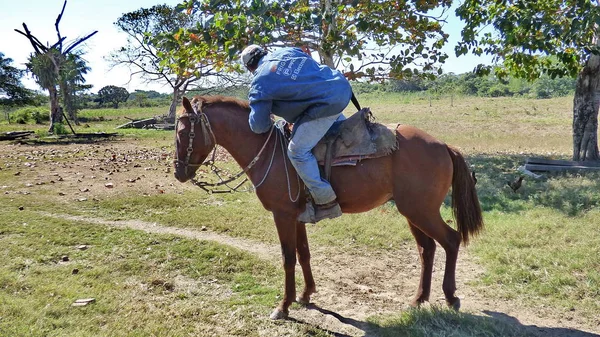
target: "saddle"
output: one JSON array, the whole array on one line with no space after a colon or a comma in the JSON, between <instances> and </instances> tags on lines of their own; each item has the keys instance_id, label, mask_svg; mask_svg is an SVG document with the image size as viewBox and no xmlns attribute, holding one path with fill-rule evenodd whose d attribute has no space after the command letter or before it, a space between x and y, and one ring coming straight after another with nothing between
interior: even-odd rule
<instances>
[{"instance_id":1,"label":"saddle","mask_svg":"<svg viewBox=\"0 0 600 337\"><path fill-rule=\"evenodd\" d=\"M325 135L312 151L318 162L323 167L325 180L330 180L331 166L355 165L359 161L365 159L382 157L388 155L397 149L396 130L397 125L385 125L374 122L374 118L369 108L363 108L345 120L334 123Z\"/></svg>"}]
</instances>

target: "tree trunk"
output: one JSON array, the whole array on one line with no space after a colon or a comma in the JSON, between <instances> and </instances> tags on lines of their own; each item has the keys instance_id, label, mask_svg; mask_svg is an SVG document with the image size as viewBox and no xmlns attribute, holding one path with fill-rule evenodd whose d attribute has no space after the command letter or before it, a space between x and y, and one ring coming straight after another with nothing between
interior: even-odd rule
<instances>
[{"instance_id":1,"label":"tree trunk","mask_svg":"<svg viewBox=\"0 0 600 337\"><path fill-rule=\"evenodd\" d=\"M324 22L322 35L323 37L323 41L319 49L319 54L322 64L326 65L333 69L336 68L334 63L333 54L333 41L338 38L339 35L336 18L337 16L337 12L333 5L331 0L324 0L324 6L323 10Z\"/></svg>"},{"instance_id":2,"label":"tree trunk","mask_svg":"<svg viewBox=\"0 0 600 337\"><path fill-rule=\"evenodd\" d=\"M54 129L56 123L62 123L62 113L60 109L59 99L58 94L56 87L48 88L50 100L50 105L51 109L50 114L50 124L48 132L53 133Z\"/></svg>"},{"instance_id":3,"label":"tree trunk","mask_svg":"<svg viewBox=\"0 0 600 337\"><path fill-rule=\"evenodd\" d=\"M325 52L319 52L320 60L321 58L321 63L328 66L333 69L335 69L335 65L334 63L333 56L329 55Z\"/></svg>"},{"instance_id":4,"label":"tree trunk","mask_svg":"<svg viewBox=\"0 0 600 337\"><path fill-rule=\"evenodd\" d=\"M79 125L77 117L77 111L74 100L74 96L71 92L71 88L65 83L60 83L60 91L62 98L63 102L63 106L66 111L67 116L76 124L74 125Z\"/></svg>"},{"instance_id":5,"label":"tree trunk","mask_svg":"<svg viewBox=\"0 0 600 337\"><path fill-rule=\"evenodd\" d=\"M179 104L179 100L180 100L184 90L180 90L180 87L176 86L178 87L174 87L172 102L171 103L167 117L167 122L174 122L176 118L176 114L177 108Z\"/></svg>"},{"instance_id":6,"label":"tree trunk","mask_svg":"<svg viewBox=\"0 0 600 337\"><path fill-rule=\"evenodd\" d=\"M573 108L573 161L586 161L600 160L598 145L598 115L600 99L600 56L592 54L579 74L577 80Z\"/></svg>"}]
</instances>

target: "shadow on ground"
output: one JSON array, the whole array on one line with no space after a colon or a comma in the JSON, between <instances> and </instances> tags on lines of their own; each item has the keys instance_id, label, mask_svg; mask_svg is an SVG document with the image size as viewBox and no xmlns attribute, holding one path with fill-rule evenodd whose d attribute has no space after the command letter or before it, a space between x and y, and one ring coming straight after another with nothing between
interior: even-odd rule
<instances>
[{"instance_id":1,"label":"shadow on ground","mask_svg":"<svg viewBox=\"0 0 600 337\"><path fill-rule=\"evenodd\" d=\"M590 172L578 174L568 173L544 173L544 179L535 179L521 174L517 169L524 164L528 157L542 157L535 154L517 155L493 154L495 155L477 155L466 158L476 175L477 181L476 187L481 204L484 211L491 211L495 210L508 213L517 213L533 206L542 206L555 209L569 216L576 216L600 206L600 172ZM520 176L525 176L521 187L514 192L506 183L515 181ZM445 201L446 205L450 205L451 200L449 196Z\"/></svg>"},{"instance_id":2,"label":"shadow on ground","mask_svg":"<svg viewBox=\"0 0 600 337\"><path fill-rule=\"evenodd\" d=\"M476 315L465 313L456 313L451 311L425 310L417 310L415 314L409 314L409 318L386 321L385 325L367 321L362 321L343 316L333 311L311 304L306 309L315 310L324 315L332 316L341 323L351 326L361 331L360 335L371 337L405 336L407 337L452 336L498 336L507 337L511 336L568 337L596 337L600 335L580 330L567 328L541 327L534 325L525 325L520 323L518 319L504 313L491 311L484 311L485 316ZM305 325L311 330L318 330L337 337L349 337L354 335L333 331L296 318L289 318L290 321Z\"/></svg>"},{"instance_id":3,"label":"shadow on ground","mask_svg":"<svg viewBox=\"0 0 600 337\"><path fill-rule=\"evenodd\" d=\"M557 337L561 336L570 337L596 337L600 335L575 329L565 328L558 328L540 327L533 325L522 325L517 318L511 316L504 313L491 311L484 311L483 313L490 316L492 320L493 319L518 327L527 333L536 336L540 336Z\"/></svg>"}]
</instances>

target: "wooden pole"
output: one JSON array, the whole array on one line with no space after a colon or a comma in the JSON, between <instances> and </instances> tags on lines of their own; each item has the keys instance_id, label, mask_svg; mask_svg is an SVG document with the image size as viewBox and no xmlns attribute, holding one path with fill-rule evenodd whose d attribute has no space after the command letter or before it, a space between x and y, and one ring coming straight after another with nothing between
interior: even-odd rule
<instances>
[{"instance_id":1,"label":"wooden pole","mask_svg":"<svg viewBox=\"0 0 600 337\"><path fill-rule=\"evenodd\" d=\"M76 133L73 128L64 112L64 111L60 106L59 108L64 118L71 130L74 135L76 134Z\"/></svg>"}]
</instances>

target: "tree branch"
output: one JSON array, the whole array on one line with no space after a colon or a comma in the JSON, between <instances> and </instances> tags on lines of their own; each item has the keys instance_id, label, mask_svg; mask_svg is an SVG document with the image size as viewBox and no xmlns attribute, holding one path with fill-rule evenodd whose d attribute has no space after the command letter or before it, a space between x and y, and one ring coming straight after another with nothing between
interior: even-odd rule
<instances>
[{"instance_id":1,"label":"tree branch","mask_svg":"<svg viewBox=\"0 0 600 337\"><path fill-rule=\"evenodd\" d=\"M65 0L61 11L57 18L55 22L55 27L57 34L58 38L58 42L53 46L59 45L59 49L58 49L62 54L62 43L64 40L64 38L62 38L59 29L59 24L66 7L67 1L68 0Z\"/></svg>"},{"instance_id":2,"label":"tree branch","mask_svg":"<svg viewBox=\"0 0 600 337\"><path fill-rule=\"evenodd\" d=\"M70 52L77 46L85 41L90 38L98 32L99 31L95 31L90 34L78 40L67 48L67 49L64 53L64 54L68 54Z\"/></svg>"},{"instance_id":3,"label":"tree branch","mask_svg":"<svg viewBox=\"0 0 600 337\"><path fill-rule=\"evenodd\" d=\"M27 26L24 22L23 25L24 28L26 33L25 33L17 29L15 29L15 31L23 35L29 39L33 47L36 52L36 54L42 54L42 52L45 52L49 49L43 45L37 38L32 35Z\"/></svg>"},{"instance_id":4,"label":"tree branch","mask_svg":"<svg viewBox=\"0 0 600 337\"><path fill-rule=\"evenodd\" d=\"M63 37L61 38L54 44L48 49L51 49L56 48L58 50L62 53L62 43L66 38L67 37ZM60 44L60 49L55 47L59 46Z\"/></svg>"},{"instance_id":5,"label":"tree branch","mask_svg":"<svg viewBox=\"0 0 600 337\"><path fill-rule=\"evenodd\" d=\"M436 17L415 11L414 14L424 18L427 18L436 21L440 22L447 23L446 18L447 20L447 15L444 19L443 17L446 13L448 9L449 8L443 8L443 9L439 16Z\"/></svg>"}]
</instances>

